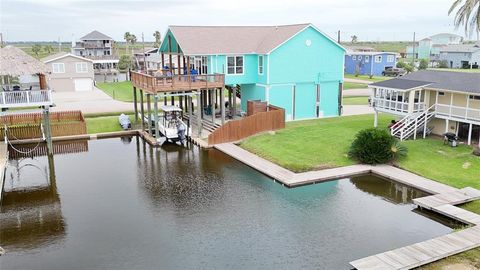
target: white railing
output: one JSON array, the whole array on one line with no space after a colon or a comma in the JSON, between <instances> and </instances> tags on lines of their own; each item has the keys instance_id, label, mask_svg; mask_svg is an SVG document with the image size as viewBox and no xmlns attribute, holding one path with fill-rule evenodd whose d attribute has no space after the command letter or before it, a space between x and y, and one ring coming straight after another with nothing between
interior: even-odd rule
<instances>
[{"instance_id":1,"label":"white railing","mask_svg":"<svg viewBox=\"0 0 480 270\"><path fill-rule=\"evenodd\" d=\"M28 90L24 91L5 91L1 92L0 101L0 108L18 107L41 106L49 106L53 104L53 102L51 90Z\"/></svg>"},{"instance_id":2,"label":"white railing","mask_svg":"<svg viewBox=\"0 0 480 270\"><path fill-rule=\"evenodd\" d=\"M391 100L375 97L372 99L373 105L373 107L394 112L406 113L410 113L408 111L409 103L407 102ZM414 103L413 112L413 113L425 111L425 103L421 102L416 102L418 103Z\"/></svg>"},{"instance_id":3,"label":"white railing","mask_svg":"<svg viewBox=\"0 0 480 270\"><path fill-rule=\"evenodd\" d=\"M452 106L444 104L436 104L435 106L435 110L437 114L438 115L446 117L451 118L463 119L473 121L479 121L480 123L480 109L469 108L457 106Z\"/></svg>"}]
</instances>

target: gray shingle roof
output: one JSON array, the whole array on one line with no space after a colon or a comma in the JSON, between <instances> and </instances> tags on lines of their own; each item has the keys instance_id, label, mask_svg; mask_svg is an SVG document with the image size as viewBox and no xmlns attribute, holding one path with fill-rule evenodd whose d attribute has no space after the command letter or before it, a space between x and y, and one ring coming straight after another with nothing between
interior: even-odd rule
<instances>
[{"instance_id":1,"label":"gray shingle roof","mask_svg":"<svg viewBox=\"0 0 480 270\"><path fill-rule=\"evenodd\" d=\"M296 24L294 25L270 26L170 26L169 28L185 54L207 54L230 53L268 53L282 43L311 24Z\"/></svg>"},{"instance_id":2,"label":"gray shingle roof","mask_svg":"<svg viewBox=\"0 0 480 270\"><path fill-rule=\"evenodd\" d=\"M416 81L418 85L422 81L426 88L430 88L453 91L471 93L480 94L480 73L455 72L447 71L427 70L423 70L412 73L406 75L401 78L397 78L372 84L371 86L387 87L401 89L405 90L413 88L408 86L413 85L412 81Z\"/></svg>"},{"instance_id":3,"label":"gray shingle roof","mask_svg":"<svg viewBox=\"0 0 480 270\"><path fill-rule=\"evenodd\" d=\"M370 84L372 86L382 87L389 88L405 90L421 87L432 83L430 82L414 80L410 80L402 78L394 78L396 79L392 79Z\"/></svg>"},{"instance_id":4,"label":"gray shingle roof","mask_svg":"<svg viewBox=\"0 0 480 270\"><path fill-rule=\"evenodd\" d=\"M112 38L96 30L95 30L80 38L80 40L113 40Z\"/></svg>"},{"instance_id":5,"label":"gray shingle roof","mask_svg":"<svg viewBox=\"0 0 480 270\"><path fill-rule=\"evenodd\" d=\"M471 52L480 51L480 43L476 44L464 44L450 45L446 46L441 49L440 48L440 52Z\"/></svg>"}]
</instances>

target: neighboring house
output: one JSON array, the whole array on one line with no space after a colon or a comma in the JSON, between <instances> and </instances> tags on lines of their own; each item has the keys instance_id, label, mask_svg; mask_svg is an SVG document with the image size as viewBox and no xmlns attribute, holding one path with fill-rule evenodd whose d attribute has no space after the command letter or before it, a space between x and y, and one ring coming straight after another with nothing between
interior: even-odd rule
<instances>
[{"instance_id":1,"label":"neighboring house","mask_svg":"<svg viewBox=\"0 0 480 270\"><path fill-rule=\"evenodd\" d=\"M377 76L381 76L383 71L387 68L396 67L396 58L397 54L393 52L347 52L345 56L345 73L350 74L356 74Z\"/></svg>"},{"instance_id":2,"label":"neighboring house","mask_svg":"<svg viewBox=\"0 0 480 270\"><path fill-rule=\"evenodd\" d=\"M116 73L117 67L119 61L118 57L113 55L113 48L114 40L110 37L100 32L95 30L84 36L79 39L79 41L72 44L72 54L79 56L85 57L89 59L93 60L94 65L95 73Z\"/></svg>"},{"instance_id":3,"label":"neighboring house","mask_svg":"<svg viewBox=\"0 0 480 270\"><path fill-rule=\"evenodd\" d=\"M480 60L480 43L476 44L468 44L450 45L445 47L441 49L440 54L440 60L447 61L449 68L479 68Z\"/></svg>"},{"instance_id":4,"label":"neighboring house","mask_svg":"<svg viewBox=\"0 0 480 270\"><path fill-rule=\"evenodd\" d=\"M415 58L420 59L429 59L435 61L439 59L440 53L440 49L448 45L461 44L463 41L463 37L455 34L445 33L440 33L420 40L419 42L415 44L415 47L411 45L407 46L406 50L406 54L407 58L412 58L413 53L415 52Z\"/></svg>"},{"instance_id":5,"label":"neighboring house","mask_svg":"<svg viewBox=\"0 0 480 270\"><path fill-rule=\"evenodd\" d=\"M149 70L153 70L155 71L160 69L161 67L161 59L159 54L158 53L159 48L145 48L145 50L141 49L134 52L134 56L135 62L138 68L139 69L143 69L145 65L144 66L144 62L146 62L146 69Z\"/></svg>"},{"instance_id":6,"label":"neighboring house","mask_svg":"<svg viewBox=\"0 0 480 270\"><path fill-rule=\"evenodd\" d=\"M51 71L47 76L47 83L51 89L57 92L87 91L91 91L93 88L94 81L93 60L71 54L72 53L61 52L42 59L43 62L48 66Z\"/></svg>"},{"instance_id":7,"label":"neighboring house","mask_svg":"<svg viewBox=\"0 0 480 270\"><path fill-rule=\"evenodd\" d=\"M446 132L451 132L455 133L469 144L473 141L478 141L480 133L480 75L473 73L424 70L408 74L402 77L375 83L369 85L373 90L371 100L377 118L378 111L404 117L392 130L392 134L403 139L407 139L411 137L423 136L424 126L431 128L434 134L440 135Z\"/></svg>"},{"instance_id":8,"label":"neighboring house","mask_svg":"<svg viewBox=\"0 0 480 270\"><path fill-rule=\"evenodd\" d=\"M231 87L239 86L241 93L241 104L243 112L247 110L246 105L248 100L262 100L285 109L287 120L314 118L328 116L338 116L341 112L341 94L343 79L343 65L345 49L332 39L311 24L299 24L295 25L271 26L170 26L160 47L160 53L180 53L187 56L191 67L197 70L199 74L225 73L225 84Z\"/></svg>"}]
</instances>

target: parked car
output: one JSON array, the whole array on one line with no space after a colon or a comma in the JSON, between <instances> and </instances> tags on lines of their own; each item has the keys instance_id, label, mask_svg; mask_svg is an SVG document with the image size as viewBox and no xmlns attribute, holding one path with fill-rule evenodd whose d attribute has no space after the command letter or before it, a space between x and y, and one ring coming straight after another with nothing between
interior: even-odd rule
<instances>
[{"instance_id":1,"label":"parked car","mask_svg":"<svg viewBox=\"0 0 480 270\"><path fill-rule=\"evenodd\" d=\"M393 76L397 77L398 76L402 76L408 73L407 72L405 69L401 68L386 68L382 73L383 76Z\"/></svg>"}]
</instances>

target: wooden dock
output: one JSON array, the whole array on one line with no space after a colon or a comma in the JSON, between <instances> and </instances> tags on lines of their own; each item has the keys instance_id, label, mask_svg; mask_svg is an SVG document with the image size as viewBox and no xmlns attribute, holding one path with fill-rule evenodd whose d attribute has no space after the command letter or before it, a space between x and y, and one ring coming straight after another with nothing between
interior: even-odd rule
<instances>
[{"instance_id":1,"label":"wooden dock","mask_svg":"<svg viewBox=\"0 0 480 270\"><path fill-rule=\"evenodd\" d=\"M214 147L260 172L289 187L347 178L360 175L373 174L419 189L433 195L415 199L413 203L420 207L433 211L472 226L466 229L404 247L392 250L350 262L352 266L359 270L385 270L412 269L473 248L480 247L480 215L471 212L455 206L456 205L480 199L480 191L469 187L458 189L389 165L379 165L375 166L365 165L355 165L318 171L313 171L302 173L295 173L230 143L214 145Z\"/></svg>"},{"instance_id":2,"label":"wooden dock","mask_svg":"<svg viewBox=\"0 0 480 270\"><path fill-rule=\"evenodd\" d=\"M5 177L5 172L8 161L8 148L7 144L2 142L3 143L0 143L0 188L0 204L1 204L3 196L3 192Z\"/></svg>"}]
</instances>

